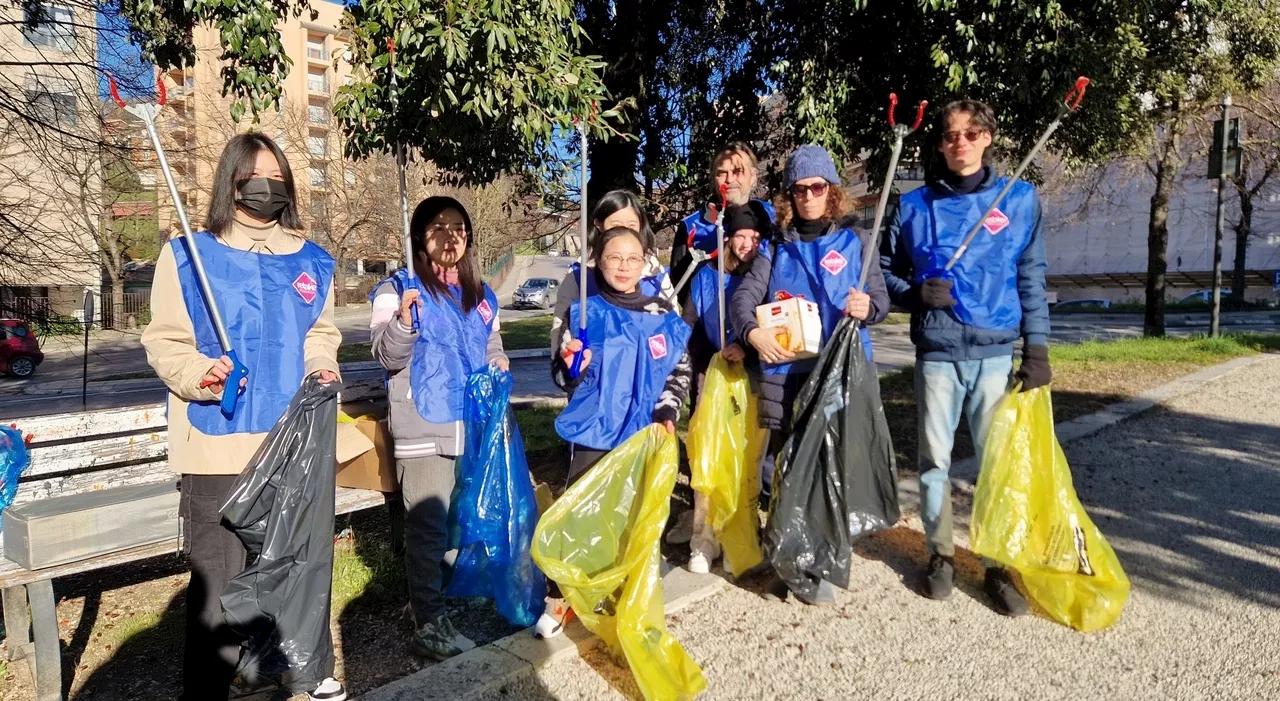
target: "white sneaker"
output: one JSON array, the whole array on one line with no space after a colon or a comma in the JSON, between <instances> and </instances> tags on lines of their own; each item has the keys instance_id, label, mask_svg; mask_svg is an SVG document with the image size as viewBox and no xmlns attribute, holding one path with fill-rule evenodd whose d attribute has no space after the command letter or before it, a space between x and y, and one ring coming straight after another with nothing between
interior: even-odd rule
<instances>
[{"instance_id":1,"label":"white sneaker","mask_svg":"<svg viewBox=\"0 0 1280 701\"><path fill-rule=\"evenodd\" d=\"M545 639L554 638L563 633L564 627L574 618L574 612L565 599L547 597L545 609L535 625L535 637Z\"/></svg>"},{"instance_id":2,"label":"white sneaker","mask_svg":"<svg viewBox=\"0 0 1280 701\"><path fill-rule=\"evenodd\" d=\"M312 701L345 701L347 698L347 694L342 684L331 677L325 679L314 691L310 691L308 695Z\"/></svg>"},{"instance_id":3,"label":"white sneaker","mask_svg":"<svg viewBox=\"0 0 1280 701\"><path fill-rule=\"evenodd\" d=\"M689 542L692 539L694 515L693 510L690 509L683 512L678 519L676 525L667 533L666 542L670 544L681 544Z\"/></svg>"},{"instance_id":4,"label":"white sneaker","mask_svg":"<svg viewBox=\"0 0 1280 701\"><path fill-rule=\"evenodd\" d=\"M691 556L688 565L688 569L691 573L698 574L709 574L710 570L710 561L702 552L694 552Z\"/></svg>"}]
</instances>

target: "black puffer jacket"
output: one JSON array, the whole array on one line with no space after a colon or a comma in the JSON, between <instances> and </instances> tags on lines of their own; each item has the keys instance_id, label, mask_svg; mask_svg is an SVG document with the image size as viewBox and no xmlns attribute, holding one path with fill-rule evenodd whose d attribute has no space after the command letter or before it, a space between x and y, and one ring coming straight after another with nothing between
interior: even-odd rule
<instances>
[{"instance_id":1,"label":"black puffer jacket","mask_svg":"<svg viewBox=\"0 0 1280 701\"><path fill-rule=\"evenodd\" d=\"M771 246L769 254L758 257L730 301L728 312L729 319L740 338L745 340L750 332L758 327L755 318L755 308L768 301L769 282L772 271L771 261L776 248ZM759 423L762 428L790 432L792 405L801 387L808 377L808 373L792 373L784 375L762 375L759 379ZM866 323L870 325L884 321L890 309L890 302L880 266L872 264L867 282L866 292L871 298L871 314ZM853 227L853 218L840 222L830 222L819 236L823 236ZM780 234L783 241L812 240L817 237L800 234L793 225ZM858 231L864 252L868 250L870 233Z\"/></svg>"}]
</instances>

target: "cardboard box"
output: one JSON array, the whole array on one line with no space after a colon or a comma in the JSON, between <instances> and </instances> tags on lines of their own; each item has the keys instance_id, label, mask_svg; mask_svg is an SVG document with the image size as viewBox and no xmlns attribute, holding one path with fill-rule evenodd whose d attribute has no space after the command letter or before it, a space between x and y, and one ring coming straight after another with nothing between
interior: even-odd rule
<instances>
[{"instance_id":1,"label":"cardboard box","mask_svg":"<svg viewBox=\"0 0 1280 701\"><path fill-rule=\"evenodd\" d=\"M338 424L339 464L336 480L336 486L385 492L399 492L399 486L396 473L392 439L385 421L376 421L362 418L351 424ZM370 447L360 452L359 447L367 443Z\"/></svg>"},{"instance_id":2,"label":"cardboard box","mask_svg":"<svg viewBox=\"0 0 1280 701\"><path fill-rule=\"evenodd\" d=\"M812 358L819 355L821 348L822 322L817 304L801 298L795 297L762 305L755 308L757 324L763 329L775 333L781 346L795 354L794 360Z\"/></svg>"}]
</instances>

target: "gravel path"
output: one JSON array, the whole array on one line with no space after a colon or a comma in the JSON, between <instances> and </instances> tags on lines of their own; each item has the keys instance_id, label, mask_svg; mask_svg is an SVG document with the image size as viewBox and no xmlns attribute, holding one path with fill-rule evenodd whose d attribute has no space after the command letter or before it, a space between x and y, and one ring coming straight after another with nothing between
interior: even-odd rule
<instances>
[{"instance_id":1,"label":"gravel path","mask_svg":"<svg viewBox=\"0 0 1280 701\"><path fill-rule=\"evenodd\" d=\"M918 518L864 543L853 573L852 591L840 591L834 609L767 603L753 591L734 588L670 617L671 630L701 665L708 682L707 699L1280 699L1280 414L1280 358L1271 358L1226 376L1146 414L1065 447L1081 498L1119 555L1133 583L1132 596L1119 623L1111 630L1085 636L1041 618L1005 619L990 610L980 595L980 566L967 550L959 552L960 590L951 602L930 602L911 591L925 558ZM601 651L546 667L537 675L488 694L484 699L587 699L640 698L630 676Z\"/></svg>"}]
</instances>

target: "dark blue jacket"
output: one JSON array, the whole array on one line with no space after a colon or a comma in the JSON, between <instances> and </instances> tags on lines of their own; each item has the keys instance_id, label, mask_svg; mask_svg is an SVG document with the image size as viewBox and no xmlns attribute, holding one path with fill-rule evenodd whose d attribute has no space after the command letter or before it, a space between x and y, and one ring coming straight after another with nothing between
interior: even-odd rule
<instances>
[{"instance_id":1,"label":"dark blue jacket","mask_svg":"<svg viewBox=\"0 0 1280 701\"><path fill-rule=\"evenodd\" d=\"M971 360L1011 355L1014 342L1021 336L1028 345L1046 345L1050 329L1045 284L1046 259L1041 224L1041 205L1033 187L1018 182L998 208L1003 213L987 218L991 225L981 231L950 275L959 304L951 309L925 309L919 301L919 285L944 264L1006 181L989 170L976 191L959 195L941 180L931 181L925 188L903 195L884 235L881 249L881 265L889 295L894 304L911 312L911 335L919 359L935 361Z\"/></svg>"}]
</instances>

